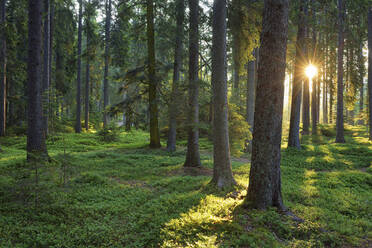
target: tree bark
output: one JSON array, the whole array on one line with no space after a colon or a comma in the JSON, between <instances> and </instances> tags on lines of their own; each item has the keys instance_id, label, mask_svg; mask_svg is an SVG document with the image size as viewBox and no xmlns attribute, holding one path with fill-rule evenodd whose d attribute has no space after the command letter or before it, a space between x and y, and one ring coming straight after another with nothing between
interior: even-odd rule
<instances>
[{"instance_id":1,"label":"tree bark","mask_svg":"<svg viewBox=\"0 0 372 248\"><path fill-rule=\"evenodd\" d=\"M316 74L312 80L312 97L311 104L312 124L312 135L316 135L317 131L317 117L318 119L317 109L318 99L317 101L318 87L318 77ZM313 38L312 45L312 52L314 59L317 58L317 53L316 49L317 45L317 40L315 28L315 23L313 26L313 35L312 40ZM314 0L312 0L313 16L313 21L314 23L315 19Z\"/></svg>"},{"instance_id":2,"label":"tree bark","mask_svg":"<svg viewBox=\"0 0 372 248\"><path fill-rule=\"evenodd\" d=\"M199 31L198 27L199 21L199 0L189 0L190 15L189 50L189 84L188 115L188 139L186 160L183 166L190 167L196 167L201 166L199 150L199 106L198 102L199 90L198 65L199 47Z\"/></svg>"},{"instance_id":3,"label":"tree bark","mask_svg":"<svg viewBox=\"0 0 372 248\"><path fill-rule=\"evenodd\" d=\"M214 109L213 134L214 150L213 148L214 166L212 182L220 188L229 187L236 183L233 177L231 166L230 155L228 125L228 111L227 88L227 72L226 49L226 13L227 11L226 0L214 0L213 9L213 15L212 26L213 30L212 47L212 80L213 102Z\"/></svg>"},{"instance_id":4,"label":"tree bark","mask_svg":"<svg viewBox=\"0 0 372 248\"><path fill-rule=\"evenodd\" d=\"M302 112L303 132L304 136L305 135L309 134L310 118L310 100L309 83L310 83L308 78L305 78L303 82L304 87L303 88L303 95ZM305 55L307 59L307 62L309 62L309 48L308 39L309 35L308 14L308 5L306 0L304 8L305 16L305 44Z\"/></svg>"},{"instance_id":5,"label":"tree bark","mask_svg":"<svg viewBox=\"0 0 372 248\"><path fill-rule=\"evenodd\" d=\"M372 140L372 8L370 5L368 12L368 52L369 50L368 57L368 89L369 107L369 140Z\"/></svg>"},{"instance_id":6,"label":"tree bark","mask_svg":"<svg viewBox=\"0 0 372 248\"><path fill-rule=\"evenodd\" d=\"M344 134L344 120L343 111L344 107L343 98L343 64L344 42L344 8L342 0L338 0L338 29L339 27L338 34L338 66L337 71L338 69L337 76L338 74L337 81L337 109L336 130L336 143L345 143Z\"/></svg>"},{"instance_id":7,"label":"tree bark","mask_svg":"<svg viewBox=\"0 0 372 248\"><path fill-rule=\"evenodd\" d=\"M299 8L299 13L298 28L296 44L296 52L294 74L293 78L291 106L290 125L288 141L288 147L292 147L300 149L300 137L299 133L300 129L299 123L300 125L301 100L302 86L303 75L303 71L304 63L303 65L305 51L304 47L305 39L305 14L304 10L306 2L306 0L301 0Z\"/></svg>"},{"instance_id":8,"label":"tree bark","mask_svg":"<svg viewBox=\"0 0 372 248\"><path fill-rule=\"evenodd\" d=\"M264 0L264 8L261 38L261 45L259 58L258 75L255 110L252 157L248 191L244 206L261 209L265 209L274 206L281 210L285 210L282 198L281 189L281 174L280 170L282 127L283 104L285 71L286 65L286 55L288 31L288 22L289 4L288 0Z\"/></svg>"},{"instance_id":9,"label":"tree bark","mask_svg":"<svg viewBox=\"0 0 372 248\"><path fill-rule=\"evenodd\" d=\"M49 0L44 0L44 10L43 14L44 18L44 34L43 55L43 70L42 87L43 109L43 129L45 137L47 137L48 133L48 129L49 99L49 91L50 73L49 69L50 69L49 63L50 61L49 57L50 57L50 6Z\"/></svg>"},{"instance_id":10,"label":"tree bark","mask_svg":"<svg viewBox=\"0 0 372 248\"><path fill-rule=\"evenodd\" d=\"M42 42L41 38L42 16L42 0L29 0L29 4L28 43L28 66L27 73L28 77L27 86L28 108L27 145L27 160L38 160L47 155L44 132L43 133L42 111L42 107L41 86L42 82L40 73L41 69L41 54Z\"/></svg>"},{"instance_id":11,"label":"tree bark","mask_svg":"<svg viewBox=\"0 0 372 248\"><path fill-rule=\"evenodd\" d=\"M89 26L90 18L88 13L86 20L86 67L86 72L85 91L85 121L84 125L86 130L89 130L89 106L90 98L89 100L90 86L90 31ZM91 1L87 2L90 3L90 2Z\"/></svg>"},{"instance_id":12,"label":"tree bark","mask_svg":"<svg viewBox=\"0 0 372 248\"><path fill-rule=\"evenodd\" d=\"M79 6L78 35L78 41L77 62L77 84L76 105L76 117L75 130L76 134L81 132L81 60L82 40L82 0L79 0Z\"/></svg>"},{"instance_id":13,"label":"tree bark","mask_svg":"<svg viewBox=\"0 0 372 248\"><path fill-rule=\"evenodd\" d=\"M7 95L6 64L7 64L6 57L6 34L5 30L6 14L6 0L0 0L0 36L0 136L5 136L6 128L6 99Z\"/></svg>"},{"instance_id":14,"label":"tree bark","mask_svg":"<svg viewBox=\"0 0 372 248\"><path fill-rule=\"evenodd\" d=\"M147 0L147 34L148 56L148 66L149 88L149 101L150 123L150 148L160 148L161 146L160 141L160 137L158 125L158 117L157 94L157 79L155 73L155 48L154 25L154 5L153 0Z\"/></svg>"},{"instance_id":15,"label":"tree bark","mask_svg":"<svg viewBox=\"0 0 372 248\"><path fill-rule=\"evenodd\" d=\"M252 60L248 62L247 69L247 75L248 73L247 82L247 88L246 109L246 120L249 126L250 126L250 131L252 132L253 131L254 119L255 97L255 89L256 91L255 76L256 68L255 64L255 60ZM253 52L253 56L257 57L256 52L256 48Z\"/></svg>"},{"instance_id":16,"label":"tree bark","mask_svg":"<svg viewBox=\"0 0 372 248\"><path fill-rule=\"evenodd\" d=\"M359 109L359 118L358 125L364 125L364 120L360 118L363 112L364 108L364 84L363 80L364 74L364 69L363 50L363 44L361 44L359 48L358 59L358 64L360 83L361 84L360 89Z\"/></svg>"},{"instance_id":17,"label":"tree bark","mask_svg":"<svg viewBox=\"0 0 372 248\"><path fill-rule=\"evenodd\" d=\"M104 97L104 116L103 125L105 129L109 123L109 119L107 111L107 107L109 103L109 86L108 81L109 67L110 47L110 37L111 17L111 0L106 0L106 12L105 33L105 44L104 61L105 65L104 66L104 83L103 81L104 87L104 93L103 91Z\"/></svg>"},{"instance_id":18,"label":"tree bark","mask_svg":"<svg viewBox=\"0 0 372 248\"><path fill-rule=\"evenodd\" d=\"M176 38L174 60L173 80L171 96L171 100L169 106L169 113L170 117L169 122L169 128L167 146L167 150L171 152L176 151L176 136L178 109L180 104L178 100L179 93L179 89L180 72L182 65L183 55L182 57L183 51L183 46L184 28L183 26L184 22L185 0L178 0L176 8L177 13L176 14L177 23L176 32Z\"/></svg>"}]
</instances>

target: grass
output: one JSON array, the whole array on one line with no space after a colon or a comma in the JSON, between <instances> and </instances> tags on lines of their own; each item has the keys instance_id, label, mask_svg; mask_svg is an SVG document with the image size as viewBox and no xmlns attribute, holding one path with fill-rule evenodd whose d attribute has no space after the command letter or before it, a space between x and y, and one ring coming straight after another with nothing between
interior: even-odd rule
<instances>
[{"instance_id":1,"label":"grass","mask_svg":"<svg viewBox=\"0 0 372 248\"><path fill-rule=\"evenodd\" d=\"M212 171L211 144L207 139L201 139L203 169L183 170L182 166L185 156L184 141L180 141L178 151L172 154L164 150L151 150L147 148L148 134L140 131L122 132L116 141L106 143L95 133L73 134L58 134L49 138L47 147L53 162L38 167L39 184L35 186L35 170L25 163L25 137L8 137L0 139L3 151L0 155L0 247L372 247L372 144L367 139L363 127L348 127L346 131L346 144L335 144L332 133L323 130L333 128L325 125L322 130L330 136L302 136L303 147L300 151L282 148L282 178L284 203L298 216L303 219L304 223L296 223L272 209L267 211L245 210L240 206L246 194L250 164L241 159L233 161L233 172L238 184L235 188L221 192L209 185Z\"/></svg>"}]
</instances>

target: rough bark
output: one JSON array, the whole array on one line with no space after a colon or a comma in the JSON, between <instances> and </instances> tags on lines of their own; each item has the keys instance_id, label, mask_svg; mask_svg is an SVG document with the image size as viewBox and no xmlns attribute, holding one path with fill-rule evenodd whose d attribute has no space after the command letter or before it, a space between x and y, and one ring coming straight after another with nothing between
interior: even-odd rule
<instances>
[{"instance_id":1,"label":"rough bark","mask_svg":"<svg viewBox=\"0 0 372 248\"><path fill-rule=\"evenodd\" d=\"M27 105L28 109L27 111L28 115L27 136L27 160L38 160L47 155L44 132L43 134L42 111L42 103L41 88L42 80L40 72L41 70L41 59L42 41L41 37L42 17L42 0L29 0L29 11L28 34L28 65L27 74L28 78L27 83L27 96L28 100Z\"/></svg>"},{"instance_id":2,"label":"rough bark","mask_svg":"<svg viewBox=\"0 0 372 248\"><path fill-rule=\"evenodd\" d=\"M104 106L103 104L104 109L103 116L104 114L103 123L104 129L105 127L106 129L109 122L109 119L107 111L107 107L109 103L109 86L108 81L109 67L110 47L110 36L111 16L111 0L106 0L106 11L105 32L105 42L104 63L104 83L103 81L104 87L103 85L104 91L103 93L104 97Z\"/></svg>"},{"instance_id":3,"label":"rough bark","mask_svg":"<svg viewBox=\"0 0 372 248\"><path fill-rule=\"evenodd\" d=\"M79 0L79 8L78 33L78 37L77 66L77 83L76 104L76 117L75 130L76 134L81 132L81 64L82 36L82 0Z\"/></svg>"},{"instance_id":4,"label":"rough bark","mask_svg":"<svg viewBox=\"0 0 372 248\"><path fill-rule=\"evenodd\" d=\"M212 183L216 185L220 188L229 187L236 183L233 177L231 166L230 157L228 123L228 112L227 89L227 71L226 48L226 13L227 11L226 0L214 0L213 9L213 17L212 26L213 30L212 47L212 80L213 102L214 109L213 132L213 137L214 147L213 151L214 165Z\"/></svg>"},{"instance_id":5,"label":"rough bark","mask_svg":"<svg viewBox=\"0 0 372 248\"><path fill-rule=\"evenodd\" d=\"M369 52L368 57L368 91L369 109L369 140L372 140L372 51L372 8L370 5L368 12L368 48Z\"/></svg>"},{"instance_id":6,"label":"rough bark","mask_svg":"<svg viewBox=\"0 0 372 248\"><path fill-rule=\"evenodd\" d=\"M5 32L6 10L6 0L0 0L0 35L0 136L4 136L6 131L6 99L7 93L6 72L6 36Z\"/></svg>"},{"instance_id":7,"label":"rough bark","mask_svg":"<svg viewBox=\"0 0 372 248\"><path fill-rule=\"evenodd\" d=\"M286 62L286 54L288 30L288 19L289 5L288 0L264 0L263 26L261 36L261 45L259 59L255 112L253 139L252 159L247 197L246 196L245 206L261 209L265 209L274 206L281 210L285 210L282 198L281 189L281 176L280 170L282 125L284 85Z\"/></svg>"},{"instance_id":8,"label":"rough bark","mask_svg":"<svg viewBox=\"0 0 372 248\"><path fill-rule=\"evenodd\" d=\"M154 5L153 0L147 0L147 35L148 57L148 67L149 89L149 97L150 131L150 148L157 148L161 147L160 141L160 137L158 125L158 117L157 94L157 80L155 72L155 48L154 25Z\"/></svg>"},{"instance_id":9,"label":"rough bark","mask_svg":"<svg viewBox=\"0 0 372 248\"><path fill-rule=\"evenodd\" d=\"M89 14L86 19L86 64L86 68L85 95L85 116L84 125L86 130L89 130L89 103L90 83L90 28L89 30L90 19Z\"/></svg>"},{"instance_id":10,"label":"rough bark","mask_svg":"<svg viewBox=\"0 0 372 248\"><path fill-rule=\"evenodd\" d=\"M255 60L252 60L248 62L247 69L247 75L248 73L247 82L247 88L246 109L246 120L250 128L251 133L253 130L254 121L255 95L256 86L255 81L255 70L256 72ZM253 51L253 56L256 56L256 51Z\"/></svg>"},{"instance_id":11,"label":"rough bark","mask_svg":"<svg viewBox=\"0 0 372 248\"><path fill-rule=\"evenodd\" d=\"M299 136L300 126L301 98L302 89L303 71L304 63L303 65L304 57L305 29L305 15L304 11L306 0L303 0L300 2L299 11L298 28L296 44L296 52L294 73L292 87L291 113L290 118L290 124L288 142L288 147L292 147L300 149L300 134Z\"/></svg>"},{"instance_id":12,"label":"rough bark","mask_svg":"<svg viewBox=\"0 0 372 248\"><path fill-rule=\"evenodd\" d=\"M344 8L342 0L338 0L338 51L337 86L337 107L336 130L336 143L345 143L344 134L344 120L343 111L344 107L343 98L343 64L344 42Z\"/></svg>"},{"instance_id":13,"label":"rough bark","mask_svg":"<svg viewBox=\"0 0 372 248\"><path fill-rule=\"evenodd\" d=\"M198 102L199 88L198 67L199 45L199 31L198 27L199 21L199 0L189 0L190 16L189 23L190 21L189 44L189 85L188 89L189 93L188 105L188 139L186 159L184 166L189 167L194 167L201 166L199 150L199 106Z\"/></svg>"},{"instance_id":14,"label":"rough bark","mask_svg":"<svg viewBox=\"0 0 372 248\"><path fill-rule=\"evenodd\" d=\"M176 14L177 23L176 32L176 37L174 61L173 80L171 96L171 100L169 106L169 128L167 146L167 150L171 152L176 151L176 139L177 119L179 104L180 104L178 100L179 89L180 71L182 66L183 52L183 41L184 33L183 28L184 20L185 0L178 0L176 8L177 13Z\"/></svg>"},{"instance_id":15,"label":"rough bark","mask_svg":"<svg viewBox=\"0 0 372 248\"><path fill-rule=\"evenodd\" d=\"M44 135L47 136L48 134L48 125L49 103L49 93L50 71L50 65L49 67L50 58L49 60L50 54L50 5L49 0L44 0L44 10L43 14L44 20L44 24L43 29L44 27L43 40L43 64L42 87L43 109L43 127Z\"/></svg>"}]
</instances>

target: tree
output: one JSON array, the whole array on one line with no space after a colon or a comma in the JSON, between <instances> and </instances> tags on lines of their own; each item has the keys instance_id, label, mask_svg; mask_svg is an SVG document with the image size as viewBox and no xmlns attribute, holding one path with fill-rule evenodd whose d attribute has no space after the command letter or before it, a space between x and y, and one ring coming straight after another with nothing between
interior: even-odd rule
<instances>
[{"instance_id":1,"label":"tree","mask_svg":"<svg viewBox=\"0 0 372 248\"><path fill-rule=\"evenodd\" d=\"M312 94L311 105L312 125L312 133L314 136L317 132L317 128L318 110L318 96L317 98L318 90L318 77L316 74L312 80ZM313 21L312 30L312 52L313 60L316 60L317 56L317 41L315 23L316 19L315 17L316 13L315 6L315 2L316 1L312 0L311 5L312 3L312 19L313 17L312 23Z\"/></svg>"},{"instance_id":2,"label":"tree","mask_svg":"<svg viewBox=\"0 0 372 248\"><path fill-rule=\"evenodd\" d=\"M43 112L43 130L45 134L43 135L47 136L48 132L48 118L49 110L48 112L49 104L49 94L50 72L50 64L49 66L50 58L50 5L49 0L44 0L44 10L43 15L44 19L43 48L43 67L42 84Z\"/></svg>"},{"instance_id":3,"label":"tree","mask_svg":"<svg viewBox=\"0 0 372 248\"><path fill-rule=\"evenodd\" d=\"M43 131L42 114L41 79L40 70L41 72L41 45L42 9L42 0L29 0L29 20L28 27L29 25L28 38L28 65L27 74L28 78L27 82L28 114L27 139L27 159L29 160L40 159L40 156L47 156L47 153L45 141L45 136Z\"/></svg>"},{"instance_id":4,"label":"tree","mask_svg":"<svg viewBox=\"0 0 372 248\"><path fill-rule=\"evenodd\" d=\"M231 166L230 157L229 137L228 128L228 113L227 90L227 76L226 45L226 0L214 0L213 9L213 21L212 26L213 30L212 47L212 81L214 114L213 127L213 141L214 147L213 152L214 164L213 177L212 182L220 188L228 187L236 183L233 177Z\"/></svg>"},{"instance_id":5,"label":"tree","mask_svg":"<svg viewBox=\"0 0 372 248\"><path fill-rule=\"evenodd\" d=\"M369 108L369 140L372 140L372 92L372 44L372 6L370 6L368 10L368 49L369 53L368 54L368 90Z\"/></svg>"},{"instance_id":6,"label":"tree","mask_svg":"<svg viewBox=\"0 0 372 248\"><path fill-rule=\"evenodd\" d=\"M5 29L6 13L6 0L1 0L0 3L0 31L1 29L0 36L0 136L4 136L5 135L6 125L6 98L7 94L6 89L7 89L6 82L6 37Z\"/></svg>"},{"instance_id":7,"label":"tree","mask_svg":"<svg viewBox=\"0 0 372 248\"><path fill-rule=\"evenodd\" d=\"M338 49L337 84L337 107L336 130L336 143L345 143L344 134L344 122L343 111L344 107L343 100L343 66L344 44L344 5L342 0L338 0Z\"/></svg>"},{"instance_id":8,"label":"tree","mask_svg":"<svg viewBox=\"0 0 372 248\"><path fill-rule=\"evenodd\" d=\"M281 210L285 209L282 199L281 188L280 161L281 155L280 151L281 147L282 120L283 110L284 85L286 62L286 54L288 31L288 22L289 4L288 0L264 0L263 26L261 36L261 43L258 70L258 77L256 97L252 157L248 191L245 201L245 206L261 209L265 209L269 207L274 206Z\"/></svg>"},{"instance_id":9,"label":"tree","mask_svg":"<svg viewBox=\"0 0 372 248\"><path fill-rule=\"evenodd\" d=\"M85 129L89 131L89 106L90 98L89 100L90 80L90 31L91 33L90 26L90 9L88 8L91 8L90 4L90 0L88 0L88 4L86 10L86 64L85 93L85 116L84 121Z\"/></svg>"},{"instance_id":10,"label":"tree","mask_svg":"<svg viewBox=\"0 0 372 248\"><path fill-rule=\"evenodd\" d=\"M296 45L296 50L293 81L292 88L292 93L290 123L288 142L288 147L292 147L300 149L300 139L299 134L300 126L299 128L300 120L301 103L302 83L303 78L304 58L305 29L305 13L304 11L306 3L306 0L301 0L299 6L298 27Z\"/></svg>"},{"instance_id":11,"label":"tree","mask_svg":"<svg viewBox=\"0 0 372 248\"><path fill-rule=\"evenodd\" d=\"M256 71L255 60L251 60L248 62L247 69L247 75L248 73L247 80L247 88L246 109L246 119L250 127L250 130L252 133L253 129L254 119L255 97L256 83L255 85ZM257 53L258 49L255 49L253 53L254 56L257 57Z\"/></svg>"},{"instance_id":12,"label":"tree","mask_svg":"<svg viewBox=\"0 0 372 248\"><path fill-rule=\"evenodd\" d=\"M81 62L82 42L82 0L79 0L79 7L78 28L78 40L77 61L77 83L76 104L76 117L75 130L76 134L81 132Z\"/></svg>"},{"instance_id":13,"label":"tree","mask_svg":"<svg viewBox=\"0 0 372 248\"><path fill-rule=\"evenodd\" d=\"M155 72L155 48L154 25L154 5L153 0L147 0L147 31L148 65L149 92L149 101L150 123L150 148L157 148L161 147L160 141L160 137L158 123L158 116L157 93L157 80Z\"/></svg>"},{"instance_id":14,"label":"tree","mask_svg":"<svg viewBox=\"0 0 372 248\"><path fill-rule=\"evenodd\" d=\"M110 41L110 36L111 16L111 0L106 0L106 12L105 33L105 42L104 61L105 65L104 66L104 80L103 84L104 106L104 112L103 125L106 129L109 121L108 118L108 114L106 109L109 103L109 95L108 75L109 71Z\"/></svg>"},{"instance_id":15,"label":"tree","mask_svg":"<svg viewBox=\"0 0 372 248\"><path fill-rule=\"evenodd\" d=\"M199 0L189 0L190 15L189 20L190 24L189 39L189 84L188 89L189 93L188 100L188 138L186 160L183 166L190 167L196 167L201 166L199 150L199 107L198 103L199 89L199 85L198 69L199 65L198 61L199 55L199 31L198 27L199 23Z\"/></svg>"},{"instance_id":16,"label":"tree","mask_svg":"<svg viewBox=\"0 0 372 248\"><path fill-rule=\"evenodd\" d=\"M182 66L183 42L184 30L183 23L184 25L184 20L185 0L177 0L176 5L176 20L177 24L176 29L175 44L174 59L173 80L171 96L171 100L169 106L169 130L168 135L167 150L172 152L176 150L176 138L177 120L176 120L178 113L178 109L177 111L178 106L177 101L179 92L179 88L180 72Z\"/></svg>"}]
</instances>

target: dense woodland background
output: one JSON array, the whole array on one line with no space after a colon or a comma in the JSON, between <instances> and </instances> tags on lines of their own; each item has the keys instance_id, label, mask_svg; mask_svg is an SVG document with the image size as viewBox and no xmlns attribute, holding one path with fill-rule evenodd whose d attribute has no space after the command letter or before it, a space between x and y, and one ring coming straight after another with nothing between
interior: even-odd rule
<instances>
[{"instance_id":1,"label":"dense woodland background","mask_svg":"<svg viewBox=\"0 0 372 248\"><path fill-rule=\"evenodd\" d=\"M0 0L0 247L372 247L372 174L372 53L372 0L144 0ZM309 74L309 64L317 70L313 78Z\"/></svg>"}]
</instances>

